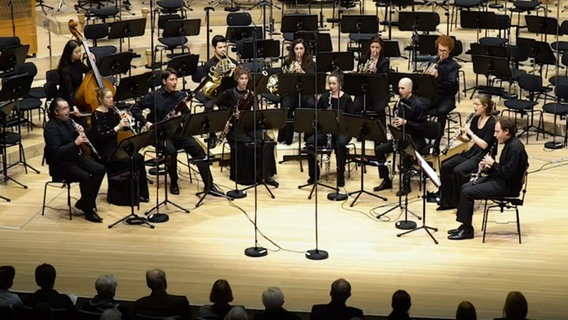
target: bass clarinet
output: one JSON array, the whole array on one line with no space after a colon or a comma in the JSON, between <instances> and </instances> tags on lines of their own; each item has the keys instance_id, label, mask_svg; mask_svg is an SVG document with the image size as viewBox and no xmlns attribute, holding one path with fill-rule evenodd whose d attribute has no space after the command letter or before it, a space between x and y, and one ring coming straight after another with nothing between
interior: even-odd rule
<instances>
[{"instance_id":1,"label":"bass clarinet","mask_svg":"<svg viewBox=\"0 0 568 320\"><path fill-rule=\"evenodd\" d=\"M462 133L461 128L458 128L455 133L453 137L450 140L447 145L441 152L444 155L446 155L449 150ZM469 114L464 124L465 125L469 123L475 114L474 112L473 112Z\"/></svg>"},{"instance_id":2,"label":"bass clarinet","mask_svg":"<svg viewBox=\"0 0 568 320\"><path fill-rule=\"evenodd\" d=\"M478 165L478 169L476 173L472 174L472 176L470 180L474 185L475 183L476 185L477 181L481 175L482 171L485 169L486 165L482 166ZM497 139L490 147L488 151L484 157L488 155L491 155L498 144L498 143ZM481 164L483 160L479 163Z\"/></svg>"}]
</instances>

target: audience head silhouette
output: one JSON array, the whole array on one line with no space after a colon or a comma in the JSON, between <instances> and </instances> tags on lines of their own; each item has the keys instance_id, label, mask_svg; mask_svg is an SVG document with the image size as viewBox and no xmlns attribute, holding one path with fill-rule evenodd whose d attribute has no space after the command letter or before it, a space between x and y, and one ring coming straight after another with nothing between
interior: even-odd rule
<instances>
[{"instance_id":1,"label":"audience head silhouette","mask_svg":"<svg viewBox=\"0 0 568 320\"><path fill-rule=\"evenodd\" d=\"M393 293L392 300L391 304L393 311L402 312L408 312L411 306L411 298L409 294L404 290L399 289Z\"/></svg>"},{"instance_id":2,"label":"audience head silhouette","mask_svg":"<svg viewBox=\"0 0 568 320\"><path fill-rule=\"evenodd\" d=\"M210 297L210 302L215 303L228 303L233 301L233 295L232 290L227 280L223 279L219 279L214 282L211 290Z\"/></svg>"},{"instance_id":3,"label":"audience head silhouette","mask_svg":"<svg viewBox=\"0 0 568 320\"><path fill-rule=\"evenodd\" d=\"M160 269L154 269L146 272L146 279L148 288L149 288L153 291L166 291L167 287L166 276L164 271Z\"/></svg>"},{"instance_id":4,"label":"audience head silhouette","mask_svg":"<svg viewBox=\"0 0 568 320\"><path fill-rule=\"evenodd\" d=\"M3 290L7 290L12 287L14 278L15 276L15 268L12 266L1 266L0 269L0 289Z\"/></svg>"},{"instance_id":5,"label":"audience head silhouette","mask_svg":"<svg viewBox=\"0 0 568 320\"><path fill-rule=\"evenodd\" d=\"M471 302L467 301L462 301L458 306L456 313L456 320L477 320L476 311L474 306Z\"/></svg>"},{"instance_id":6,"label":"audience head silhouette","mask_svg":"<svg viewBox=\"0 0 568 320\"><path fill-rule=\"evenodd\" d=\"M114 298L117 286L117 282L116 278L112 275L102 275L96 280L95 285L96 290L99 298L104 299L110 299Z\"/></svg>"},{"instance_id":7,"label":"audience head silhouette","mask_svg":"<svg viewBox=\"0 0 568 320\"><path fill-rule=\"evenodd\" d=\"M224 319L225 320L248 320L248 316L244 308L239 306L235 306L228 312Z\"/></svg>"},{"instance_id":8,"label":"audience head silhouette","mask_svg":"<svg viewBox=\"0 0 568 320\"><path fill-rule=\"evenodd\" d=\"M35 271L35 279L36 283L40 288L45 289L53 289L56 276L56 270L52 265L44 263L38 266Z\"/></svg>"},{"instance_id":9,"label":"audience head silhouette","mask_svg":"<svg viewBox=\"0 0 568 320\"><path fill-rule=\"evenodd\" d=\"M504 317L508 320L525 320L528 312L528 304L526 299L522 293L518 291L512 291L508 293L504 306L504 311L503 309Z\"/></svg>"},{"instance_id":10,"label":"audience head silhouette","mask_svg":"<svg viewBox=\"0 0 568 320\"><path fill-rule=\"evenodd\" d=\"M282 291L278 288L276 287L268 287L262 294L262 302L266 309L277 309L281 308L284 303L284 295Z\"/></svg>"},{"instance_id":11,"label":"audience head silhouette","mask_svg":"<svg viewBox=\"0 0 568 320\"><path fill-rule=\"evenodd\" d=\"M332 299L332 301L339 302L346 302L346 301L351 295L351 287L350 283L346 280L342 278L336 280L332 283L331 288L330 295Z\"/></svg>"}]
</instances>

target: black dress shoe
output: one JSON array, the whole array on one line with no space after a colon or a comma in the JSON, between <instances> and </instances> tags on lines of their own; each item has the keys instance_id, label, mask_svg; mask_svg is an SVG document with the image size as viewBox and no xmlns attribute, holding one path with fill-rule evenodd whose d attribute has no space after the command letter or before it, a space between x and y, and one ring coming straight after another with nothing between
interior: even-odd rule
<instances>
[{"instance_id":1,"label":"black dress shoe","mask_svg":"<svg viewBox=\"0 0 568 320\"><path fill-rule=\"evenodd\" d=\"M264 182L265 183L268 185L274 186L276 188L280 187L279 186L279 182L275 180L275 179L271 177L272 178L265 179Z\"/></svg>"},{"instance_id":2,"label":"black dress shoe","mask_svg":"<svg viewBox=\"0 0 568 320\"><path fill-rule=\"evenodd\" d=\"M101 223L103 220L97 213L94 209L90 209L85 212L85 216L86 220L91 221L89 222Z\"/></svg>"},{"instance_id":3,"label":"black dress shoe","mask_svg":"<svg viewBox=\"0 0 568 320\"><path fill-rule=\"evenodd\" d=\"M456 209L456 208L448 206L442 205L441 205L437 207L436 210L437 211L442 211Z\"/></svg>"},{"instance_id":4,"label":"black dress shoe","mask_svg":"<svg viewBox=\"0 0 568 320\"><path fill-rule=\"evenodd\" d=\"M170 193L174 195L179 195L179 187L177 183L177 181L173 180L170 183Z\"/></svg>"},{"instance_id":5,"label":"black dress shoe","mask_svg":"<svg viewBox=\"0 0 568 320\"><path fill-rule=\"evenodd\" d=\"M388 189L392 189L392 181L389 179L384 179L380 185L373 188L374 191L380 191Z\"/></svg>"},{"instance_id":6,"label":"black dress shoe","mask_svg":"<svg viewBox=\"0 0 568 320\"><path fill-rule=\"evenodd\" d=\"M148 203L149 201L149 197L140 196L139 201L141 202Z\"/></svg>"},{"instance_id":7,"label":"black dress shoe","mask_svg":"<svg viewBox=\"0 0 568 320\"><path fill-rule=\"evenodd\" d=\"M450 240L459 240L472 239L474 238L474 234L473 230L467 230L463 229L458 232L454 234L449 235L448 238Z\"/></svg>"},{"instance_id":8,"label":"black dress shoe","mask_svg":"<svg viewBox=\"0 0 568 320\"><path fill-rule=\"evenodd\" d=\"M345 185L345 178L342 174L341 176L338 176L338 180L337 183L338 187L344 187Z\"/></svg>"},{"instance_id":9,"label":"black dress shoe","mask_svg":"<svg viewBox=\"0 0 568 320\"><path fill-rule=\"evenodd\" d=\"M402 186L404 187L395 194L398 196L403 196L409 194L411 191L411 187L409 186L406 187Z\"/></svg>"},{"instance_id":10,"label":"black dress shoe","mask_svg":"<svg viewBox=\"0 0 568 320\"><path fill-rule=\"evenodd\" d=\"M459 227L455 229L451 229L447 231L448 235L453 235L458 233L462 230L464 229L463 225L460 225Z\"/></svg>"},{"instance_id":11,"label":"black dress shoe","mask_svg":"<svg viewBox=\"0 0 568 320\"><path fill-rule=\"evenodd\" d=\"M212 185L207 192L209 194L216 197L221 197L225 194L219 190L215 185Z\"/></svg>"}]
</instances>

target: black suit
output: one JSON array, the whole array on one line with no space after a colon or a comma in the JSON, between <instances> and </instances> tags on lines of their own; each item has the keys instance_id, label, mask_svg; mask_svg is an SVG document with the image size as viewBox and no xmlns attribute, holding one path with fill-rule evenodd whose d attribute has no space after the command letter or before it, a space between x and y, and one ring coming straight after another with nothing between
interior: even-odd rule
<instances>
[{"instance_id":1,"label":"black suit","mask_svg":"<svg viewBox=\"0 0 568 320\"><path fill-rule=\"evenodd\" d=\"M67 295L58 293L56 290L50 289L41 289L28 296L24 299L24 306L34 309L38 304L43 303L47 303L51 309L65 309L66 311L65 319L75 319L76 315L76 309L71 299Z\"/></svg>"},{"instance_id":2,"label":"black suit","mask_svg":"<svg viewBox=\"0 0 568 320\"><path fill-rule=\"evenodd\" d=\"M363 319L363 313L361 309L356 308L347 306L343 303L333 302L333 301L328 304L322 304L313 306L311 311L310 320L349 320L354 317L358 318Z\"/></svg>"},{"instance_id":3,"label":"black suit","mask_svg":"<svg viewBox=\"0 0 568 320\"><path fill-rule=\"evenodd\" d=\"M184 296L169 295L165 292L153 292L148 296L138 299L134 304L134 313L137 314L160 316L177 316L182 319L190 320L192 315L188 299Z\"/></svg>"}]
</instances>

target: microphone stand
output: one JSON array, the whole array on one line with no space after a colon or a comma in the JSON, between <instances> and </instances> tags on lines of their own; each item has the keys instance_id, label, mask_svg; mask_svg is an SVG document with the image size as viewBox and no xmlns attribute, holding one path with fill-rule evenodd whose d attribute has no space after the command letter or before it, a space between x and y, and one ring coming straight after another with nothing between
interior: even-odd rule
<instances>
[{"instance_id":1,"label":"microphone stand","mask_svg":"<svg viewBox=\"0 0 568 320\"><path fill-rule=\"evenodd\" d=\"M239 190L237 181L238 179L238 136L237 132L234 131L238 130L235 128L233 132L234 133L235 141L234 147L235 149L235 160L234 158L235 164L235 168L234 166L235 174L234 172L235 178L235 189L231 190L226 193L227 196L234 199L239 199L244 198L248 195L247 194L245 190ZM240 102L241 101L237 101L237 105L234 108L238 109ZM233 112L238 112L238 110L234 110ZM231 159L232 161L232 156Z\"/></svg>"},{"instance_id":2,"label":"microphone stand","mask_svg":"<svg viewBox=\"0 0 568 320\"><path fill-rule=\"evenodd\" d=\"M336 163L336 185L335 192L330 193L326 196L328 200L337 201L343 201L347 199L348 198L347 194L339 192L339 164ZM339 89L337 103L337 119L339 119L340 115L340 97L341 89ZM340 147L336 144L339 138L339 131L336 136L335 146L336 150L336 155L337 153L337 148L339 148ZM332 98L330 98L330 108L332 108L331 104L332 100ZM332 96L332 92L330 90L330 96ZM333 140L333 135L332 138Z\"/></svg>"}]
</instances>

